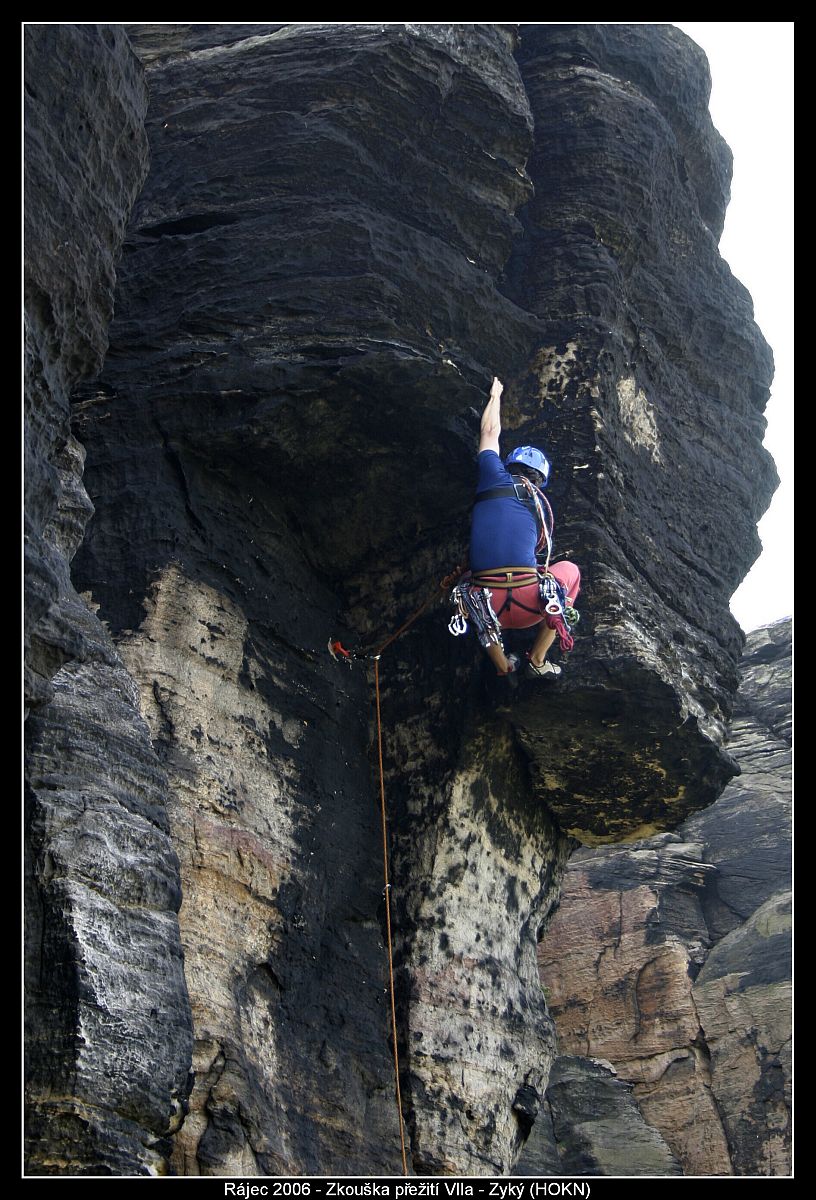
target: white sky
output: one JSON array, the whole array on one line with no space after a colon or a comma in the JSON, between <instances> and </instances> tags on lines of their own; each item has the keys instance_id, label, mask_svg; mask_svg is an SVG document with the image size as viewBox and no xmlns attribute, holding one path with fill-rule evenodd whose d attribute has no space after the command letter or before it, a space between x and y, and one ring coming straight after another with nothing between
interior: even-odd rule
<instances>
[{"instance_id":1,"label":"white sky","mask_svg":"<svg viewBox=\"0 0 816 1200\"><path fill-rule=\"evenodd\" d=\"M673 22L705 51L712 73L711 117L735 156L731 197L720 249L736 277L747 287L754 301L755 319L774 352L775 376L767 412L768 428L765 444L773 456L782 482L759 528L764 552L732 599L731 610L746 632L792 613L793 533L793 312L793 22Z\"/></svg>"}]
</instances>

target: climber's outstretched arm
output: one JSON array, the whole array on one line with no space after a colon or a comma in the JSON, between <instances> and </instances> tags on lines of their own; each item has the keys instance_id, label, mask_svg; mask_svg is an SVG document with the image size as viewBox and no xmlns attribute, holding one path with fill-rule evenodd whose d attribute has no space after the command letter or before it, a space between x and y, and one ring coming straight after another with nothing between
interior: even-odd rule
<instances>
[{"instance_id":1,"label":"climber's outstretched arm","mask_svg":"<svg viewBox=\"0 0 816 1200\"><path fill-rule=\"evenodd\" d=\"M492 450L499 454L499 438L501 430L500 415L500 402L503 386L499 379L494 377L491 388L490 397L482 415L480 433L479 452L486 450Z\"/></svg>"}]
</instances>

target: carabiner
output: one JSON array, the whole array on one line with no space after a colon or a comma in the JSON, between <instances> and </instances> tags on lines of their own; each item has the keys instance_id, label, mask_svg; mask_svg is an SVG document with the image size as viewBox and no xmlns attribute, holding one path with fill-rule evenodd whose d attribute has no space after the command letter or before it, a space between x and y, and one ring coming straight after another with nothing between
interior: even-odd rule
<instances>
[{"instance_id":1,"label":"carabiner","mask_svg":"<svg viewBox=\"0 0 816 1200\"><path fill-rule=\"evenodd\" d=\"M456 613L451 619L448 625L449 632L454 636L459 636L465 634L468 628L467 621L461 613Z\"/></svg>"}]
</instances>

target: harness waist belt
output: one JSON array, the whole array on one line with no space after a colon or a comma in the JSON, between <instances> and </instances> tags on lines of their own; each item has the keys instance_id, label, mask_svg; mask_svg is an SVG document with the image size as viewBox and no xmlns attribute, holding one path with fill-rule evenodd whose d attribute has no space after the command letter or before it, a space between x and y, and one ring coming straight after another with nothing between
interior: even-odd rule
<instances>
[{"instance_id":1,"label":"harness waist belt","mask_svg":"<svg viewBox=\"0 0 816 1200\"><path fill-rule=\"evenodd\" d=\"M535 568L525 567L501 567L473 573L471 577L471 583L475 586L513 589L539 583L539 574Z\"/></svg>"}]
</instances>

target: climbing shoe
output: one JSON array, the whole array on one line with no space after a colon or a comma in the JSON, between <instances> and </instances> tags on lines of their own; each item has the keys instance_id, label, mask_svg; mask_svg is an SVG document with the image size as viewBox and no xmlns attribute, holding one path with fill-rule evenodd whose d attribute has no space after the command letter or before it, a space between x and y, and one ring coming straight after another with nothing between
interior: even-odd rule
<instances>
[{"instance_id":1,"label":"climbing shoe","mask_svg":"<svg viewBox=\"0 0 816 1200\"><path fill-rule=\"evenodd\" d=\"M528 661L526 675L531 678L547 677L551 678L555 678L561 674L561 668L546 660L540 666L536 666L532 661Z\"/></svg>"},{"instance_id":2,"label":"climbing shoe","mask_svg":"<svg viewBox=\"0 0 816 1200\"><path fill-rule=\"evenodd\" d=\"M506 655L509 668L509 670L505 675L501 675L498 677L503 678L516 673L519 671L520 661L517 655L513 654Z\"/></svg>"}]
</instances>

